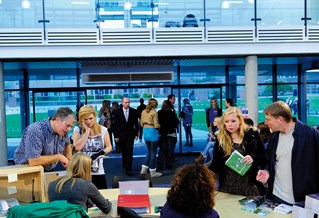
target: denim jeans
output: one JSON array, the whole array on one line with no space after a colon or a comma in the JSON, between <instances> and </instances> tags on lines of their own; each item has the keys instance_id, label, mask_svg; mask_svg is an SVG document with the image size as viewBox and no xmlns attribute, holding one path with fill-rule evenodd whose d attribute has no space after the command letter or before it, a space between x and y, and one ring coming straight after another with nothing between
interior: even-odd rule
<instances>
[{"instance_id":1,"label":"denim jeans","mask_svg":"<svg viewBox=\"0 0 319 218\"><path fill-rule=\"evenodd\" d=\"M204 163L206 163L210 161L213 157L213 153L214 147L215 142L213 141L209 141L204 149L201 153L203 155L204 159Z\"/></svg>"},{"instance_id":2,"label":"denim jeans","mask_svg":"<svg viewBox=\"0 0 319 218\"><path fill-rule=\"evenodd\" d=\"M148 151L146 155L146 157L144 161L144 165L149 167L149 169L155 169L156 167L156 158L158 146L159 145L158 141L145 141L145 142L147 146Z\"/></svg>"}]
</instances>

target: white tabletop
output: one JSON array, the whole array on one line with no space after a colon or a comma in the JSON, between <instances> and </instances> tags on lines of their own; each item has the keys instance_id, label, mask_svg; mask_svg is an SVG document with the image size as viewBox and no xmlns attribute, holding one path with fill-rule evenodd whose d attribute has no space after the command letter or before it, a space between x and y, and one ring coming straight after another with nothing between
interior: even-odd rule
<instances>
[{"instance_id":1,"label":"white tabletop","mask_svg":"<svg viewBox=\"0 0 319 218\"><path fill-rule=\"evenodd\" d=\"M239 200L245 197L242 196L234 195L218 192L217 192L215 198L215 205L214 209L219 213L220 217L225 218L257 218L261 216L243 211L241 209L243 206L239 204ZM100 190L101 194L112 202L112 209L109 214L105 214L98 210L99 209L93 210L89 209L89 215L92 217L119 217L117 214L117 201L119 193L119 189L103 189L105 190ZM143 215L143 217L159 217L161 213L154 213L154 206L161 206L165 205L167 192L170 188L149 188L149 193L151 204L151 213ZM291 217L291 213L287 215L272 211L273 210L263 209L269 211L269 214L266 215L266 218L286 218Z\"/></svg>"}]
</instances>

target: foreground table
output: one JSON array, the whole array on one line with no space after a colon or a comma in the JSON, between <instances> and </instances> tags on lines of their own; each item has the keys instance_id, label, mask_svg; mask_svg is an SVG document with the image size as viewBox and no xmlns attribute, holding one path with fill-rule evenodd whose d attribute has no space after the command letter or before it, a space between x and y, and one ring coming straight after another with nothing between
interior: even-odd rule
<instances>
[{"instance_id":1,"label":"foreground table","mask_svg":"<svg viewBox=\"0 0 319 218\"><path fill-rule=\"evenodd\" d=\"M242 199L244 197L242 196L233 195L220 192L216 192L215 203L215 210L217 210L221 218L254 218L263 217L258 215L249 213L241 210L243 206L239 204L238 200ZM92 217L119 217L117 214L117 200L119 193L119 189L107 189L103 190L100 190L101 194L112 202L112 209L109 214L105 214L98 210L89 210L89 215ZM168 188L149 188L149 193L151 204L151 214L144 214L143 217L159 217L161 213L155 213L154 208L156 206L163 206L166 201L166 197ZM270 213L265 216L267 218L286 218L291 217L291 214L286 215L266 209Z\"/></svg>"}]
</instances>

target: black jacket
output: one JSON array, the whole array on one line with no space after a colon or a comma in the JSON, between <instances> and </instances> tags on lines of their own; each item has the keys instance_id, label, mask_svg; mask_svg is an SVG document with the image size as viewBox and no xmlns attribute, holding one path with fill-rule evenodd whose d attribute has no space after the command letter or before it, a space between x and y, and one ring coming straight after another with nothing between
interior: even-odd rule
<instances>
[{"instance_id":1,"label":"black jacket","mask_svg":"<svg viewBox=\"0 0 319 218\"><path fill-rule=\"evenodd\" d=\"M291 162L292 174L293 191L294 197L296 202L300 201L304 201L307 194L318 193L319 191L319 131L314 128L303 123L299 121L294 120L296 123L295 128L293 134L294 140L294 144L292 150L292 158ZM269 171L270 176L268 180L269 193L272 194L273 190L273 186L275 177L276 153L278 142L279 136L279 132L274 132L270 137L268 145L266 152L266 158L267 164L265 169Z\"/></svg>"}]
</instances>

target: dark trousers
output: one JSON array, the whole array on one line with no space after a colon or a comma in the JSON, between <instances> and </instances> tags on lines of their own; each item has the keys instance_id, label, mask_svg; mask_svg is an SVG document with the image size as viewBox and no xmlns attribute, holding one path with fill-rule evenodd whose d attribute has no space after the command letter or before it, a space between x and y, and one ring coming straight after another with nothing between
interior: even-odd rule
<instances>
[{"instance_id":1,"label":"dark trousers","mask_svg":"<svg viewBox=\"0 0 319 218\"><path fill-rule=\"evenodd\" d=\"M119 142L119 146L122 154L122 162L123 168L126 172L130 172L132 171L133 153L134 138L132 139L128 139L124 140L120 138Z\"/></svg>"},{"instance_id":2,"label":"dark trousers","mask_svg":"<svg viewBox=\"0 0 319 218\"><path fill-rule=\"evenodd\" d=\"M143 128L140 124L140 122L138 123L139 127L139 139L142 139L143 132Z\"/></svg>"},{"instance_id":3,"label":"dark trousers","mask_svg":"<svg viewBox=\"0 0 319 218\"><path fill-rule=\"evenodd\" d=\"M157 168L162 170L165 163L166 168L170 168L173 166L174 158L174 152L177 139L176 137L166 136L161 136L160 139L160 147L157 160Z\"/></svg>"},{"instance_id":4,"label":"dark trousers","mask_svg":"<svg viewBox=\"0 0 319 218\"><path fill-rule=\"evenodd\" d=\"M186 144L188 144L192 145L193 143L192 127L191 124L184 124L184 127L186 135Z\"/></svg>"}]
</instances>

